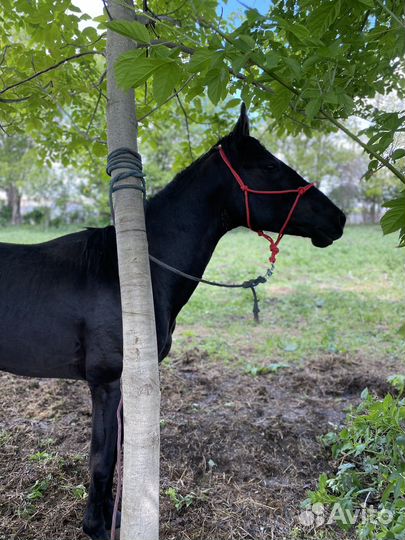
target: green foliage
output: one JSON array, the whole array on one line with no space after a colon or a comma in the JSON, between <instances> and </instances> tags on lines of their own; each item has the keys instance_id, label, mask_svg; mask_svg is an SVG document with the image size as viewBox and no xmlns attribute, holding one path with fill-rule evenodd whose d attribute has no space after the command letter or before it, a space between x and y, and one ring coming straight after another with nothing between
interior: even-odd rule
<instances>
[{"instance_id":1,"label":"green foliage","mask_svg":"<svg viewBox=\"0 0 405 540\"><path fill-rule=\"evenodd\" d=\"M392 109L379 103L381 95L403 98L405 93L404 66L405 38L401 3L391 0L317 0L280 0L269 5L267 14L248 8L233 18L222 17L217 1L172 2L173 16L156 17L152 14L167 13L167 0L149 0L149 13L141 13L141 3L136 3L137 21L109 21L106 14L96 19L96 28L86 22L90 18L78 10L70 0L29 2L5 0L2 5L0 30L2 82L0 89L0 128L10 135L23 132L35 141L37 158L48 165L57 162L65 166L74 165L92 173L87 182L95 187L107 179L103 171L106 154L105 127L106 84L104 51L106 27L133 40L135 49L120 59L116 67L118 79L124 88L136 88L142 152L152 154L151 147L157 145L159 125L170 122L178 134L183 133L171 150L175 169L189 159L191 142L209 144L226 131L234 120L233 108L242 97L277 135L311 135L315 130L324 132L341 128L367 151L370 157L369 176L373 175L383 164L404 183L404 143L397 139L405 129L405 116L400 105ZM368 141L366 146L344 121L353 114L368 122L363 134ZM208 126L197 139L185 140L189 126Z\"/></svg>"},{"instance_id":2,"label":"green foliage","mask_svg":"<svg viewBox=\"0 0 405 540\"><path fill-rule=\"evenodd\" d=\"M274 363L264 366L259 366L248 363L245 368L245 373L255 377L259 375L265 375L270 373L274 373L284 368L289 368L288 364L280 363Z\"/></svg>"},{"instance_id":3,"label":"green foliage","mask_svg":"<svg viewBox=\"0 0 405 540\"><path fill-rule=\"evenodd\" d=\"M165 495L167 495L173 504L178 512L191 506L199 497L193 492L191 492L183 496L172 486L165 491Z\"/></svg>"},{"instance_id":4,"label":"green foliage","mask_svg":"<svg viewBox=\"0 0 405 540\"><path fill-rule=\"evenodd\" d=\"M29 457L29 460L33 462L47 462L53 460L55 457L55 455L50 453L46 451L39 451Z\"/></svg>"},{"instance_id":5,"label":"green foliage","mask_svg":"<svg viewBox=\"0 0 405 540\"><path fill-rule=\"evenodd\" d=\"M400 231L400 246L405 247L405 191L402 191L399 196L394 199L385 202L383 206L389 208L389 209L384 215L381 220L381 226L385 235L398 231Z\"/></svg>"},{"instance_id":6,"label":"green foliage","mask_svg":"<svg viewBox=\"0 0 405 540\"><path fill-rule=\"evenodd\" d=\"M73 494L76 499L83 500L87 499L88 495L86 487L84 485L80 484L81 485L74 486L73 489Z\"/></svg>"},{"instance_id":7,"label":"green foliage","mask_svg":"<svg viewBox=\"0 0 405 540\"><path fill-rule=\"evenodd\" d=\"M99 135L105 131L104 115L93 114L101 93L105 94L105 79L100 79L104 69L104 57L105 41L93 26L85 26L89 17L76 8L70 0L62 0L56 3L49 0L34 2L4 0L0 13L0 41L1 45L0 60L2 75L0 90L0 130L10 135L19 134L29 135L37 142L36 157L48 162L58 160L66 165L76 163L79 157L89 159L84 149L89 143L99 139Z\"/></svg>"},{"instance_id":8,"label":"green foliage","mask_svg":"<svg viewBox=\"0 0 405 540\"><path fill-rule=\"evenodd\" d=\"M44 494L48 488L52 479L52 475L47 475L46 479L36 480L34 484L30 488L27 494L26 498L31 501L34 501L38 499L43 497Z\"/></svg>"},{"instance_id":9,"label":"green foliage","mask_svg":"<svg viewBox=\"0 0 405 540\"><path fill-rule=\"evenodd\" d=\"M365 389L361 395L362 401L359 406L350 410L345 421L345 426L339 433L331 432L324 437L325 444L331 448L331 453L337 464L337 472L329 477L325 474L321 475L317 491L309 492L306 504L322 503L329 506L338 505L342 511L337 522L344 528L351 528L350 518L357 510L362 510L362 518L356 525L359 538L363 540L403 539L405 532L405 445L404 426L405 422L404 375L398 375L389 379L391 383L399 392L397 396L387 394L384 399L378 399ZM370 511L370 505L377 506L377 514ZM389 519L382 519L383 515Z\"/></svg>"},{"instance_id":10,"label":"green foliage","mask_svg":"<svg viewBox=\"0 0 405 540\"><path fill-rule=\"evenodd\" d=\"M109 29L126 37L128 37L134 40L138 43L149 44L151 40L149 33L146 27L142 24L136 21L126 21L117 20L113 21L109 21L104 25Z\"/></svg>"},{"instance_id":11,"label":"green foliage","mask_svg":"<svg viewBox=\"0 0 405 540\"><path fill-rule=\"evenodd\" d=\"M0 204L0 226L4 226L10 224L12 216L12 212L10 207L5 204Z\"/></svg>"}]
</instances>

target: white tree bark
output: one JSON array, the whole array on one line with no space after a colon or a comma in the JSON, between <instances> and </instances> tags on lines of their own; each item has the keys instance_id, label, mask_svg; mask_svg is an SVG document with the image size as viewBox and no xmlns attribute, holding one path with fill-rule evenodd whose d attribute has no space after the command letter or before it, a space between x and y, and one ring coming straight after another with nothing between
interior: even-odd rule
<instances>
[{"instance_id":1,"label":"white tree bark","mask_svg":"<svg viewBox=\"0 0 405 540\"><path fill-rule=\"evenodd\" d=\"M160 433L159 429L160 395L156 333L142 192L132 189L124 189L114 193L115 219L122 307L124 352L122 381L124 405L124 463L122 517L120 540L157 540L159 536L159 465ZM123 146L137 151L137 130L134 91L124 92L117 87L114 74L114 66L118 56L134 47L134 42L108 30L107 34L108 96L107 115L109 152ZM133 11L123 6L122 0L108 0L110 15L115 19L133 19ZM139 179L132 178L122 181L126 183L139 183ZM133 5L132 0L125 0L129 5Z\"/></svg>"}]
</instances>

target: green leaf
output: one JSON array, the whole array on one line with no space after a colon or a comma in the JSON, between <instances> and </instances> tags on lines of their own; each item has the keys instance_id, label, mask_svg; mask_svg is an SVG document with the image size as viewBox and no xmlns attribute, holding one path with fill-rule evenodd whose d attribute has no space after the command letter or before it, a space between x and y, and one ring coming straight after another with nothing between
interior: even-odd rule
<instances>
[{"instance_id":1,"label":"green leaf","mask_svg":"<svg viewBox=\"0 0 405 540\"><path fill-rule=\"evenodd\" d=\"M288 108L293 94L282 86L280 85L275 86L275 94L271 96L269 102L271 111L276 119L280 119L284 113Z\"/></svg>"},{"instance_id":2,"label":"green leaf","mask_svg":"<svg viewBox=\"0 0 405 540\"><path fill-rule=\"evenodd\" d=\"M317 8L313 12L309 17L307 25L311 33L315 33L318 35L322 35L335 21L339 15L341 7L341 0L333 0L330 2L322 4Z\"/></svg>"},{"instance_id":3,"label":"green leaf","mask_svg":"<svg viewBox=\"0 0 405 540\"><path fill-rule=\"evenodd\" d=\"M265 67L270 70L273 69L278 66L280 59L280 55L272 51L271 52L266 54L266 56Z\"/></svg>"},{"instance_id":4,"label":"green leaf","mask_svg":"<svg viewBox=\"0 0 405 540\"><path fill-rule=\"evenodd\" d=\"M299 65L298 61L293 58L285 58L284 60L285 64L289 67L294 76L294 77L298 78L300 76L301 70L300 63Z\"/></svg>"},{"instance_id":5,"label":"green leaf","mask_svg":"<svg viewBox=\"0 0 405 540\"><path fill-rule=\"evenodd\" d=\"M235 43L238 48L244 52L249 52L253 50L256 46L255 40L250 36L248 35L239 35Z\"/></svg>"},{"instance_id":6,"label":"green leaf","mask_svg":"<svg viewBox=\"0 0 405 540\"><path fill-rule=\"evenodd\" d=\"M229 79L229 75L227 71L223 69L222 70L216 69L210 71L207 75L206 84L208 88L208 96L212 103L216 105L222 97L225 97L227 92L227 84Z\"/></svg>"},{"instance_id":7,"label":"green leaf","mask_svg":"<svg viewBox=\"0 0 405 540\"><path fill-rule=\"evenodd\" d=\"M181 78L182 72L180 67L174 62L162 65L154 74L153 81L153 95L158 105L160 105L174 92L174 88Z\"/></svg>"},{"instance_id":8,"label":"green leaf","mask_svg":"<svg viewBox=\"0 0 405 540\"><path fill-rule=\"evenodd\" d=\"M238 98L233 98L226 102L225 107L227 108L231 108L235 107L240 106L241 102L242 101Z\"/></svg>"},{"instance_id":9,"label":"green leaf","mask_svg":"<svg viewBox=\"0 0 405 540\"><path fill-rule=\"evenodd\" d=\"M368 388L366 388L362 391L360 396L362 400L366 400L367 399L369 395L369 391Z\"/></svg>"},{"instance_id":10,"label":"green leaf","mask_svg":"<svg viewBox=\"0 0 405 540\"><path fill-rule=\"evenodd\" d=\"M148 58L144 57L142 52L136 51L131 51L121 56L118 60L115 67L115 71L118 85L124 89L135 88L147 81L157 70L167 63L167 59L157 58Z\"/></svg>"},{"instance_id":11,"label":"green leaf","mask_svg":"<svg viewBox=\"0 0 405 540\"><path fill-rule=\"evenodd\" d=\"M400 149L396 149L391 156L391 160L392 158L394 161L399 159L405 156L405 149L399 148Z\"/></svg>"},{"instance_id":12,"label":"green leaf","mask_svg":"<svg viewBox=\"0 0 405 540\"><path fill-rule=\"evenodd\" d=\"M347 115L351 114L355 106L354 102L352 98L346 94L344 94L340 96L339 97L343 104L344 109Z\"/></svg>"},{"instance_id":13,"label":"green leaf","mask_svg":"<svg viewBox=\"0 0 405 540\"><path fill-rule=\"evenodd\" d=\"M308 103L305 108L305 113L307 117L311 120L316 116L320 109L322 104L322 101L320 97L318 97L308 102Z\"/></svg>"},{"instance_id":14,"label":"green leaf","mask_svg":"<svg viewBox=\"0 0 405 540\"><path fill-rule=\"evenodd\" d=\"M98 142L94 142L92 146L92 151L95 156L100 157L106 157L107 155L107 146L102 144Z\"/></svg>"},{"instance_id":15,"label":"green leaf","mask_svg":"<svg viewBox=\"0 0 405 540\"><path fill-rule=\"evenodd\" d=\"M279 20L280 24L285 30L289 31L295 35L300 41L304 41L309 38L310 38L310 33L308 29L309 28L307 28L301 24L294 22L289 22L285 20Z\"/></svg>"},{"instance_id":16,"label":"green leaf","mask_svg":"<svg viewBox=\"0 0 405 540\"><path fill-rule=\"evenodd\" d=\"M405 227L405 192L402 192L400 197L387 202L383 204L384 207L388 207L389 209L384 215L381 219L380 223L384 234L385 235L398 231Z\"/></svg>"},{"instance_id":17,"label":"green leaf","mask_svg":"<svg viewBox=\"0 0 405 540\"><path fill-rule=\"evenodd\" d=\"M105 24L107 28L119 34L134 40L134 41L145 44L150 44L150 36L148 31L144 25L136 21L113 20L115 21L110 21Z\"/></svg>"},{"instance_id":18,"label":"green leaf","mask_svg":"<svg viewBox=\"0 0 405 540\"><path fill-rule=\"evenodd\" d=\"M231 57L231 61L232 69L237 73L239 72L241 68L245 66L248 61L250 57L250 52L241 55L239 51L237 54Z\"/></svg>"},{"instance_id":19,"label":"green leaf","mask_svg":"<svg viewBox=\"0 0 405 540\"><path fill-rule=\"evenodd\" d=\"M224 55L223 51L214 50L206 48L196 50L192 56L190 61L187 65L187 69L192 73L203 72L210 69L216 62L223 60Z\"/></svg>"},{"instance_id":20,"label":"green leaf","mask_svg":"<svg viewBox=\"0 0 405 540\"><path fill-rule=\"evenodd\" d=\"M202 84L198 82L194 82L194 85L190 88L187 91L186 99L189 102L195 98L196 96L200 96L203 95L204 89L203 85Z\"/></svg>"}]
</instances>

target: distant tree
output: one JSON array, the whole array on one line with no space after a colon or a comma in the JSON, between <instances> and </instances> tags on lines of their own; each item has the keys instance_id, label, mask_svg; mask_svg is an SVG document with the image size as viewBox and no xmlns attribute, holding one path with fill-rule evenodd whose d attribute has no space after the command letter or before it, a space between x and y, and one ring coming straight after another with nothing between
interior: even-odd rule
<instances>
[{"instance_id":1,"label":"distant tree","mask_svg":"<svg viewBox=\"0 0 405 540\"><path fill-rule=\"evenodd\" d=\"M21 199L23 186L28 183L35 174L36 170L35 160L33 154L33 146L32 142L29 138L21 136L10 137L4 136L0 138L0 187L6 194L6 205L9 211L11 224L16 225L21 223Z\"/></svg>"}]
</instances>

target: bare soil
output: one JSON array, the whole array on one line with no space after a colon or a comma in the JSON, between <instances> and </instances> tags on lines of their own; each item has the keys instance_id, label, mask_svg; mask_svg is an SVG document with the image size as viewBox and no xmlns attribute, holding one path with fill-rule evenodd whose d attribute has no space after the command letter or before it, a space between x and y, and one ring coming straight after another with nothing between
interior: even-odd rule
<instances>
[{"instance_id":1,"label":"bare soil","mask_svg":"<svg viewBox=\"0 0 405 540\"><path fill-rule=\"evenodd\" d=\"M398 371L398 366L376 363L368 359L332 355L280 370L276 373L253 377L236 367L215 362L205 354L196 350L162 365L161 518L161 540L256 540L318 538L318 532L302 526L299 521L300 505L308 489L314 488L320 473L330 471L333 464L318 438L343 422L346 407L358 403L360 392L366 387L380 395L388 391L386 376ZM87 466L90 436L91 404L87 386L82 382L30 379L0 373L0 540L84 540L81 524L88 481ZM184 506L176 510L175 503L166 493L168 488L175 488L177 501ZM351 538L351 534L328 531L327 538Z\"/></svg>"}]
</instances>

